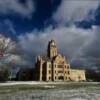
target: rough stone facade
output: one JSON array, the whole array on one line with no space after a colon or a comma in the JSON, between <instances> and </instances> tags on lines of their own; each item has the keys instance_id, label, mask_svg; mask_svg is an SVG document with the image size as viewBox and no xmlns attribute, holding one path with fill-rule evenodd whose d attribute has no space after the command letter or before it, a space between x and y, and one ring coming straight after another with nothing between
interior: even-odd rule
<instances>
[{"instance_id":1,"label":"rough stone facade","mask_svg":"<svg viewBox=\"0 0 100 100\"><path fill-rule=\"evenodd\" d=\"M60 54L58 54L57 49L57 48L56 44L54 40L52 40L48 43L47 56L38 56L36 60L36 68L35 66L36 74L36 80L43 81L68 81L72 80L73 81L77 81L86 80L85 75L85 70L79 70L71 69L70 66L69 62L65 59L65 56L63 56Z\"/></svg>"}]
</instances>

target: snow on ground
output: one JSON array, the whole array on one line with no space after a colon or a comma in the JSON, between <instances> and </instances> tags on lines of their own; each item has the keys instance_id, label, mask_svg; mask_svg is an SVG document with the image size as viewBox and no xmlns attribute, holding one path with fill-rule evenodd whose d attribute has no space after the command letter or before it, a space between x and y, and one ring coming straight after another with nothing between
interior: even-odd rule
<instances>
[{"instance_id":1,"label":"snow on ground","mask_svg":"<svg viewBox=\"0 0 100 100\"><path fill-rule=\"evenodd\" d=\"M34 90L30 91L21 91L13 93L1 94L0 95L0 100L100 100L100 90L98 91L92 91L81 89L77 89L79 90L38 90L32 91Z\"/></svg>"},{"instance_id":2,"label":"snow on ground","mask_svg":"<svg viewBox=\"0 0 100 100\"><path fill-rule=\"evenodd\" d=\"M29 81L23 82L25 81L9 81L5 83L0 83L0 86L9 85L23 85L21 84L31 85L40 84L41 82Z\"/></svg>"},{"instance_id":3,"label":"snow on ground","mask_svg":"<svg viewBox=\"0 0 100 100\"><path fill-rule=\"evenodd\" d=\"M20 91L20 90L13 92L9 92L9 91L6 93L0 93L0 100L100 100L100 87L96 87L96 85L92 85L94 86L90 88L88 87L86 88L82 87L84 88L73 89L73 88L68 90L66 89L53 89L55 85L48 85L51 84L64 84L66 83L66 85L71 83L72 83L74 82L39 82L33 81L29 81L27 82L14 82L0 83L0 86L4 86L9 85L7 86L11 85L10 86L18 84L20 85L21 84L32 85L43 84L45 88L47 88L47 89L42 90L35 89L35 90ZM92 84L100 84L97 82L81 82L79 83ZM49 88L50 88L49 90L48 87Z\"/></svg>"},{"instance_id":4,"label":"snow on ground","mask_svg":"<svg viewBox=\"0 0 100 100\"><path fill-rule=\"evenodd\" d=\"M0 86L11 85L20 85L24 84L28 85L32 85L45 84L66 84L75 83L79 83L79 82L45 82L41 81L43 82L37 81L7 81L9 82L1 83L0 82ZM94 84L98 84L98 82L81 82L80 83L91 84L89 83Z\"/></svg>"}]
</instances>

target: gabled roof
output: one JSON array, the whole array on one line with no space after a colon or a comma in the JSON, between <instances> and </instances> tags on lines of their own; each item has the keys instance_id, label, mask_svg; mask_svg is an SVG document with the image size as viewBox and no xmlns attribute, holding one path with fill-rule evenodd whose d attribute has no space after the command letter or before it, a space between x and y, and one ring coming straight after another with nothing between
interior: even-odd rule
<instances>
[{"instance_id":1,"label":"gabled roof","mask_svg":"<svg viewBox=\"0 0 100 100\"><path fill-rule=\"evenodd\" d=\"M42 60L47 61L52 61L52 58L50 58L46 56L42 56Z\"/></svg>"}]
</instances>

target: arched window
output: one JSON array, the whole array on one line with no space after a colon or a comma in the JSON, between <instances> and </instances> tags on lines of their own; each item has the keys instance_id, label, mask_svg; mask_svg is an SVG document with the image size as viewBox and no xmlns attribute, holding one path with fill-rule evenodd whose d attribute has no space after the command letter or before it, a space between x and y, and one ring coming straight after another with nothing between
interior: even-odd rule
<instances>
[{"instance_id":1,"label":"arched window","mask_svg":"<svg viewBox=\"0 0 100 100\"><path fill-rule=\"evenodd\" d=\"M68 76L70 73L70 71L68 71Z\"/></svg>"},{"instance_id":2,"label":"arched window","mask_svg":"<svg viewBox=\"0 0 100 100\"><path fill-rule=\"evenodd\" d=\"M51 80L51 77L49 75L49 80Z\"/></svg>"}]
</instances>

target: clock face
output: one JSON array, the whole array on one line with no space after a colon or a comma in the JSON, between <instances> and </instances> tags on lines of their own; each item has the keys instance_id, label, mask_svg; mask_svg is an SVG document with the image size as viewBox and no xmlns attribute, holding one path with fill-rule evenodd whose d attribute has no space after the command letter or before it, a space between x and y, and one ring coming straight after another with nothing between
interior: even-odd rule
<instances>
[{"instance_id":1,"label":"clock face","mask_svg":"<svg viewBox=\"0 0 100 100\"><path fill-rule=\"evenodd\" d=\"M52 41L52 45L55 45L54 41L53 43Z\"/></svg>"}]
</instances>

